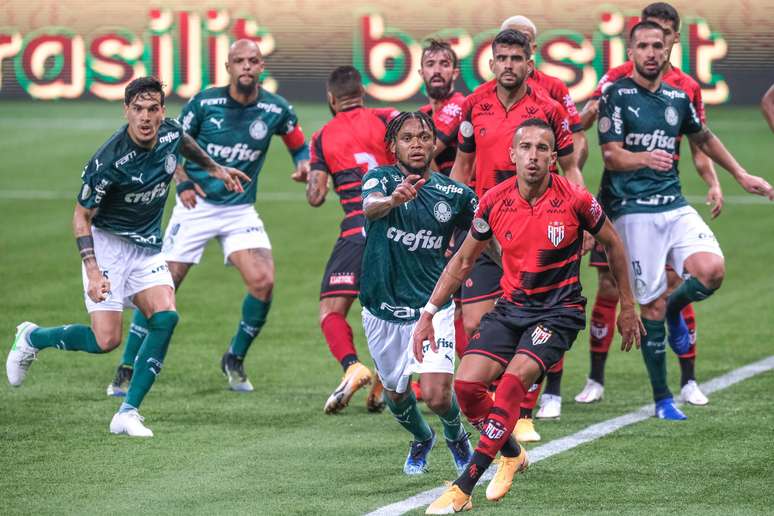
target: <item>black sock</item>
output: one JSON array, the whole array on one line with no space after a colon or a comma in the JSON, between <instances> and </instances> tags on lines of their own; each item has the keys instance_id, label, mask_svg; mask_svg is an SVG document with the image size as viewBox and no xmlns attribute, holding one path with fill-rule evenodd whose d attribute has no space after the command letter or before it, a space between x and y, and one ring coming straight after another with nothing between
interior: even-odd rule
<instances>
[{"instance_id":1,"label":"black sock","mask_svg":"<svg viewBox=\"0 0 774 516\"><path fill-rule=\"evenodd\" d=\"M679 362L681 371L681 387L686 385L689 381L694 380L695 382L695 358L679 358Z\"/></svg>"},{"instance_id":2,"label":"black sock","mask_svg":"<svg viewBox=\"0 0 774 516\"><path fill-rule=\"evenodd\" d=\"M511 435L505 443L501 449L500 452L503 457L507 457L512 458L517 457L521 453L521 449L518 443L515 438Z\"/></svg>"},{"instance_id":3,"label":"black sock","mask_svg":"<svg viewBox=\"0 0 774 516\"><path fill-rule=\"evenodd\" d=\"M603 385L604 385L604 378L605 364L608 353L606 352L599 352L591 351L591 368L589 378Z\"/></svg>"},{"instance_id":4,"label":"black sock","mask_svg":"<svg viewBox=\"0 0 774 516\"><path fill-rule=\"evenodd\" d=\"M493 458L487 456L475 450L470 462L462 474L454 483L456 485L466 494L470 495L472 492L476 484L483 474L493 461Z\"/></svg>"},{"instance_id":5,"label":"black sock","mask_svg":"<svg viewBox=\"0 0 774 516\"><path fill-rule=\"evenodd\" d=\"M548 372L546 376L546 382L544 390L545 394L560 396L561 394L561 383L563 371L556 372Z\"/></svg>"},{"instance_id":6,"label":"black sock","mask_svg":"<svg viewBox=\"0 0 774 516\"><path fill-rule=\"evenodd\" d=\"M359 361L357 355L353 354L349 354L342 358L343 359L339 362L344 369L345 373L349 366Z\"/></svg>"},{"instance_id":7,"label":"black sock","mask_svg":"<svg viewBox=\"0 0 774 516\"><path fill-rule=\"evenodd\" d=\"M525 418L532 419L532 415L534 409L521 407L520 410L519 419Z\"/></svg>"}]
</instances>

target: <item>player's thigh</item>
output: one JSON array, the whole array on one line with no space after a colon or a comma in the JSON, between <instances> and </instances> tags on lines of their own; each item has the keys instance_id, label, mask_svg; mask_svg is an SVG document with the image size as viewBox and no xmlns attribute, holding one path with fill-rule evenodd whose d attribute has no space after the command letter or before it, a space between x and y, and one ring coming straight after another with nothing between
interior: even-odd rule
<instances>
[{"instance_id":1,"label":"player's thigh","mask_svg":"<svg viewBox=\"0 0 774 516\"><path fill-rule=\"evenodd\" d=\"M220 230L221 221L214 212L215 208L211 205L206 205L200 200L196 208L189 210L178 203L175 207L166 228L163 247L162 251L168 261L189 264L199 264L208 241L216 237Z\"/></svg>"},{"instance_id":2,"label":"player's thigh","mask_svg":"<svg viewBox=\"0 0 774 516\"><path fill-rule=\"evenodd\" d=\"M413 344L415 324L412 324L408 338L409 345L407 351L409 361L412 365L412 372L422 375L423 381L426 373L437 373L449 375L453 375L456 357L455 348L454 305L450 304L436 313L432 321L436 350L432 349L429 341L423 342L423 359L421 363L416 360L413 349Z\"/></svg>"},{"instance_id":3,"label":"player's thigh","mask_svg":"<svg viewBox=\"0 0 774 516\"><path fill-rule=\"evenodd\" d=\"M254 249L260 249L269 251L268 255L271 256L271 243L262 221L255 210L250 204L241 206L229 207L220 214L222 221L218 238L224 254L224 263L231 263L236 265L233 258L238 251L248 251ZM273 261L272 263L272 274L273 272Z\"/></svg>"},{"instance_id":4,"label":"player's thigh","mask_svg":"<svg viewBox=\"0 0 774 516\"><path fill-rule=\"evenodd\" d=\"M164 255L162 253L138 248L131 259L131 270L126 280L125 287L125 297L147 317L159 311L175 310L174 282Z\"/></svg>"},{"instance_id":5,"label":"player's thigh","mask_svg":"<svg viewBox=\"0 0 774 516\"><path fill-rule=\"evenodd\" d=\"M543 320L532 324L527 327L519 340L516 355L508 366L507 371L520 377L526 386L530 386L535 383L539 383L545 373L561 361L565 353L570 350L580 330L585 324L585 317L581 312L571 314L568 310L568 315L554 315L548 316Z\"/></svg>"},{"instance_id":6,"label":"player's thigh","mask_svg":"<svg viewBox=\"0 0 774 516\"><path fill-rule=\"evenodd\" d=\"M411 364L409 360L409 354L410 332L412 327L411 323L395 323L378 318L374 316L364 308L362 312L362 319L366 340L370 354L375 364L377 373L385 389L392 392L405 393L411 373Z\"/></svg>"},{"instance_id":7,"label":"player's thigh","mask_svg":"<svg viewBox=\"0 0 774 516\"><path fill-rule=\"evenodd\" d=\"M135 305L143 314L146 318L150 318L154 314L160 312L176 310L174 288L168 285L156 285L141 291L135 294L132 300Z\"/></svg>"},{"instance_id":8,"label":"player's thigh","mask_svg":"<svg viewBox=\"0 0 774 516\"><path fill-rule=\"evenodd\" d=\"M623 242L630 260L629 272L636 299L641 305L647 304L661 296L667 290L667 282L665 268L671 243L669 232L669 224L666 217L663 213L650 213L644 214L636 213L621 216L613 223Z\"/></svg>"},{"instance_id":9,"label":"player's thigh","mask_svg":"<svg viewBox=\"0 0 774 516\"><path fill-rule=\"evenodd\" d=\"M101 310L90 311L91 327L100 348L107 352L114 349L120 345L122 338L122 332L123 314L121 311Z\"/></svg>"},{"instance_id":10,"label":"player's thigh","mask_svg":"<svg viewBox=\"0 0 774 516\"><path fill-rule=\"evenodd\" d=\"M321 300L328 297L356 297L359 292L359 282L361 274L364 244L352 238L338 238L335 244L325 268L320 287L320 296Z\"/></svg>"},{"instance_id":11,"label":"player's thigh","mask_svg":"<svg viewBox=\"0 0 774 516\"><path fill-rule=\"evenodd\" d=\"M496 298L491 298L485 300L472 303L462 304L462 311L463 325L467 335L472 336L480 327L482 317L492 310L496 302Z\"/></svg>"},{"instance_id":12,"label":"player's thigh","mask_svg":"<svg viewBox=\"0 0 774 516\"><path fill-rule=\"evenodd\" d=\"M186 263L171 261L166 261L175 286L175 290L178 291L183 281L190 269L193 265L193 263Z\"/></svg>"},{"instance_id":13,"label":"player's thigh","mask_svg":"<svg viewBox=\"0 0 774 516\"><path fill-rule=\"evenodd\" d=\"M321 322L329 315L333 313L337 313L346 317L354 301L355 297L353 296L332 296L330 297L325 297L320 299L319 309L320 321Z\"/></svg>"},{"instance_id":14,"label":"player's thigh","mask_svg":"<svg viewBox=\"0 0 774 516\"><path fill-rule=\"evenodd\" d=\"M275 268L272 254L270 249L264 248L251 248L233 252L229 256L229 260L238 270L248 288L257 290L266 289L270 291L274 283Z\"/></svg>"},{"instance_id":15,"label":"player's thigh","mask_svg":"<svg viewBox=\"0 0 774 516\"><path fill-rule=\"evenodd\" d=\"M672 225L672 233L673 243L669 257L669 264L674 268L676 273L681 276L686 272L698 279L708 286L717 288L725 273L724 256L715 235L692 206L677 210Z\"/></svg>"},{"instance_id":16,"label":"player's thigh","mask_svg":"<svg viewBox=\"0 0 774 516\"><path fill-rule=\"evenodd\" d=\"M510 312L511 305L506 303L500 303L482 318L480 329L470 340L457 373L457 378L466 381L481 381L485 383L490 382L499 377L510 362L515 354L523 329L513 322ZM475 360L469 359L468 357L479 357Z\"/></svg>"},{"instance_id":17,"label":"player's thigh","mask_svg":"<svg viewBox=\"0 0 774 516\"><path fill-rule=\"evenodd\" d=\"M92 232L97 266L104 277L108 279L110 288L106 299L95 303L88 295L88 288L89 282L85 267L82 265L82 277L84 293L84 301L88 312L105 311L122 312L125 304L127 278L131 273L137 251L137 247L131 243L110 233L93 227Z\"/></svg>"},{"instance_id":18,"label":"player's thigh","mask_svg":"<svg viewBox=\"0 0 774 516\"><path fill-rule=\"evenodd\" d=\"M501 376L506 367L501 362L484 355L474 354L465 354L462 358L459 366L455 374L455 379L468 382L480 382L488 385Z\"/></svg>"}]
</instances>

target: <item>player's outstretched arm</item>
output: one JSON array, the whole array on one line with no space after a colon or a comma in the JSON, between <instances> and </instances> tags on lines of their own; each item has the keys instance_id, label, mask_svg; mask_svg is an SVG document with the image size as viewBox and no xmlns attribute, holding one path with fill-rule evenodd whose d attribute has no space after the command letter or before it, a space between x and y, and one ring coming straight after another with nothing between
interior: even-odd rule
<instances>
[{"instance_id":1,"label":"player's outstretched arm","mask_svg":"<svg viewBox=\"0 0 774 516\"><path fill-rule=\"evenodd\" d=\"M416 198L419 189L427 181L414 173L405 177L402 181L388 197L378 192L372 192L363 200L363 208L365 217L370 220L378 219L385 216L392 209Z\"/></svg>"},{"instance_id":2,"label":"player's outstretched arm","mask_svg":"<svg viewBox=\"0 0 774 516\"><path fill-rule=\"evenodd\" d=\"M250 178L246 174L239 170L229 167L224 167L213 160L197 143L190 135L184 133L180 146L180 153L187 159L195 163L207 171L212 177L223 181L227 190L239 192L243 191L242 183L246 183L250 182Z\"/></svg>"},{"instance_id":3,"label":"player's outstretched arm","mask_svg":"<svg viewBox=\"0 0 774 516\"><path fill-rule=\"evenodd\" d=\"M764 117L767 121L772 131L774 132L774 83L765 94L762 98L761 103L761 109Z\"/></svg>"},{"instance_id":4,"label":"player's outstretched arm","mask_svg":"<svg viewBox=\"0 0 774 516\"><path fill-rule=\"evenodd\" d=\"M617 284L621 307L618 319L618 329L623 338L621 349L628 352L634 345L640 349L641 337L646 333L641 320L635 311L635 302L628 272L628 257L623 243L609 220L605 220L604 224L594 237L604 246L608 258L610 269Z\"/></svg>"},{"instance_id":5,"label":"player's outstretched arm","mask_svg":"<svg viewBox=\"0 0 774 516\"><path fill-rule=\"evenodd\" d=\"M672 154L660 149L658 149L648 152L632 152L624 149L623 142L609 142L601 145L603 161L606 169L612 172L628 172L644 168L650 168L654 170L666 172L672 170L673 158Z\"/></svg>"},{"instance_id":6,"label":"player's outstretched arm","mask_svg":"<svg viewBox=\"0 0 774 516\"><path fill-rule=\"evenodd\" d=\"M464 152L458 148L453 166L450 174L450 178L465 185L469 184L474 171L475 159L475 153Z\"/></svg>"},{"instance_id":7,"label":"player's outstretched arm","mask_svg":"<svg viewBox=\"0 0 774 516\"><path fill-rule=\"evenodd\" d=\"M179 163L175 170L174 177L176 185L176 192L183 206L189 209L195 208L197 204L197 195L200 197L205 198L206 194L201 187L192 180L190 178L183 167Z\"/></svg>"},{"instance_id":8,"label":"player's outstretched arm","mask_svg":"<svg viewBox=\"0 0 774 516\"><path fill-rule=\"evenodd\" d=\"M711 206L711 219L717 218L721 214L724 202L723 192L714 167L714 162L694 144L690 142L691 151L694 165L699 175L708 187L708 192L706 198L706 204Z\"/></svg>"},{"instance_id":9,"label":"player's outstretched arm","mask_svg":"<svg viewBox=\"0 0 774 516\"><path fill-rule=\"evenodd\" d=\"M758 195L764 196L774 201L774 190L768 182L760 177L749 174L736 160L719 139L704 124L701 129L695 133L691 133L687 135L691 142L699 148L713 160L729 172L735 179L747 192Z\"/></svg>"},{"instance_id":10,"label":"player's outstretched arm","mask_svg":"<svg viewBox=\"0 0 774 516\"><path fill-rule=\"evenodd\" d=\"M107 277L103 276L97 264L91 227L91 221L97 210L96 208L86 208L76 203L73 218L73 230L77 246L85 268L88 280L87 294L94 302L98 303L106 299L110 288L110 283Z\"/></svg>"},{"instance_id":11,"label":"player's outstretched arm","mask_svg":"<svg viewBox=\"0 0 774 516\"><path fill-rule=\"evenodd\" d=\"M427 304L422 312L414 330L413 344L414 354L417 360L421 363L424 355L423 348L423 343L429 340L432 351L437 351L437 345L435 341L432 323L432 318L439 308L446 304L470 273L478 257L489 245L492 235L480 241L469 232L461 247L447 264L438 280Z\"/></svg>"},{"instance_id":12,"label":"player's outstretched arm","mask_svg":"<svg viewBox=\"0 0 774 516\"><path fill-rule=\"evenodd\" d=\"M313 207L319 207L324 203L328 189L328 173L322 170L315 169L310 171L307 179L306 196L308 203Z\"/></svg>"}]
</instances>

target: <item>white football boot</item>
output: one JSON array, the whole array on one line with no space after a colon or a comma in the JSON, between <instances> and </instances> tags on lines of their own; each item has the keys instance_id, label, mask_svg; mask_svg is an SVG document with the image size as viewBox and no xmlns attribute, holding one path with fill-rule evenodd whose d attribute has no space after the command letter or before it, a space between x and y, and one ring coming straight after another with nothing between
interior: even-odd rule
<instances>
[{"instance_id":1,"label":"white football boot","mask_svg":"<svg viewBox=\"0 0 774 516\"><path fill-rule=\"evenodd\" d=\"M125 434L132 437L151 437L155 434L143 424L144 419L136 409L114 414L109 427L111 433L116 434Z\"/></svg>"},{"instance_id":2,"label":"white football boot","mask_svg":"<svg viewBox=\"0 0 774 516\"><path fill-rule=\"evenodd\" d=\"M29 334L39 326L30 322L23 322L17 326L14 342L7 358L6 365L7 378L10 384L15 387L20 386L24 380L33 361L37 359L38 349L32 346L29 341Z\"/></svg>"},{"instance_id":3,"label":"white football boot","mask_svg":"<svg viewBox=\"0 0 774 516\"><path fill-rule=\"evenodd\" d=\"M561 396L543 393L541 396L540 401L540 407L535 417L538 419L560 419L561 411Z\"/></svg>"},{"instance_id":4,"label":"white football boot","mask_svg":"<svg viewBox=\"0 0 774 516\"><path fill-rule=\"evenodd\" d=\"M590 403L600 401L603 399L604 389L603 385L589 378L586 383L582 391L574 398L577 403Z\"/></svg>"},{"instance_id":5,"label":"white football boot","mask_svg":"<svg viewBox=\"0 0 774 516\"><path fill-rule=\"evenodd\" d=\"M709 400L700 389L698 385L694 380L690 380L681 388L680 397L680 401L693 405L701 406L707 405Z\"/></svg>"}]
</instances>

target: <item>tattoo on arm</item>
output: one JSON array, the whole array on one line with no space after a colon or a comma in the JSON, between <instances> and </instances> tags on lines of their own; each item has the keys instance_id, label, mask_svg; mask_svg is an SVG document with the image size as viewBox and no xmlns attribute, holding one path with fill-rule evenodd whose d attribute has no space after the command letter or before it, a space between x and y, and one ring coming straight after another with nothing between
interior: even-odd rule
<instances>
[{"instance_id":1,"label":"tattoo on arm","mask_svg":"<svg viewBox=\"0 0 774 516\"><path fill-rule=\"evenodd\" d=\"M699 132L689 135L689 140L697 146L701 147L709 141L714 135L709 128L705 124Z\"/></svg>"},{"instance_id":2,"label":"tattoo on arm","mask_svg":"<svg viewBox=\"0 0 774 516\"><path fill-rule=\"evenodd\" d=\"M197 143L190 135L184 134L181 142L180 149L181 154L187 159L195 163L205 169L209 170L217 166L217 165L212 159Z\"/></svg>"},{"instance_id":3,"label":"tattoo on arm","mask_svg":"<svg viewBox=\"0 0 774 516\"><path fill-rule=\"evenodd\" d=\"M308 201L310 205L316 207L323 204L327 191L327 182L328 180L327 173L321 170L312 170L307 180L306 195Z\"/></svg>"},{"instance_id":4,"label":"tattoo on arm","mask_svg":"<svg viewBox=\"0 0 774 516\"><path fill-rule=\"evenodd\" d=\"M86 264L92 261L96 263L96 259L94 249L94 243L93 238L90 234L85 236L77 237L76 239L76 243L79 250L82 261Z\"/></svg>"}]
</instances>

